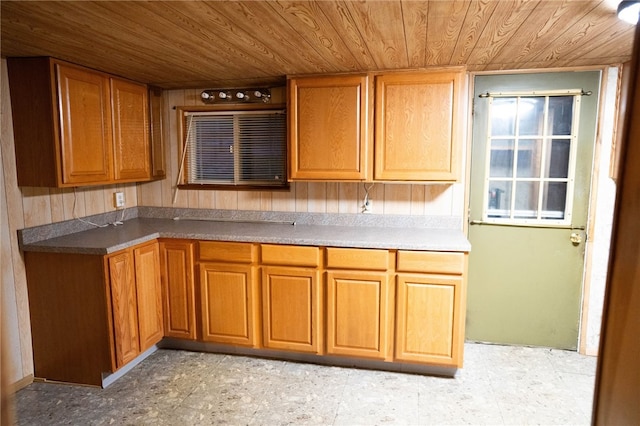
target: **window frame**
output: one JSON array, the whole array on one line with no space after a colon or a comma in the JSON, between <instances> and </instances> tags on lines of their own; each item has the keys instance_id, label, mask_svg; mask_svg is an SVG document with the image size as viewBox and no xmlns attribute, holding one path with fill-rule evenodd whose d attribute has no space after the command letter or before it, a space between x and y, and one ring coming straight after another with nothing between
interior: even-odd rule
<instances>
[{"instance_id":1,"label":"window frame","mask_svg":"<svg viewBox=\"0 0 640 426\"><path fill-rule=\"evenodd\" d=\"M542 227L565 227L571 225L572 219L577 149L579 141L579 121L582 90L577 89L558 91L538 91L502 92L488 95L490 105L488 114L485 166L484 189L483 197L482 218L483 222L501 225ZM554 140L554 134L530 135L521 135L517 132L511 137L492 137L492 122L491 105L494 98L516 98L518 103L520 98L535 97L545 97L548 104L548 98L556 96L573 96L572 126L570 135L558 138L569 140L570 144L568 167L568 177L561 180L566 180L567 185L564 215L563 219L542 218L540 209L544 182L553 182L554 178L518 178L515 174L517 163L513 164L514 174L511 178L490 177L490 170L492 140L506 140L510 138L514 140L540 138L543 142L543 149ZM537 218L515 218L516 211L513 207L514 199L510 200L511 206L509 210L510 217L494 217L490 215L489 202L489 190L491 181L509 180L513 183L529 181L542 183L538 189ZM517 142L513 148L514 155L517 155ZM546 109L544 117L546 128L547 114ZM512 195L516 190L512 188ZM516 115L515 122L519 121Z\"/></svg>"},{"instance_id":2,"label":"window frame","mask_svg":"<svg viewBox=\"0 0 640 426\"><path fill-rule=\"evenodd\" d=\"M193 183L188 182L189 171L188 159L185 153L185 149L188 127L186 126L185 113L205 113L209 112L230 113L248 111L259 111L282 110L286 112L286 104L282 103L277 104L223 105L189 106L183 106L175 107L177 114L177 137L180 142L178 154L178 169L183 171L180 174L177 185L178 189L216 190L255 191L290 191L290 183L288 177L288 149L287 132L285 128L285 144L283 153L284 171L284 180L282 185L277 184L255 184Z\"/></svg>"}]
</instances>

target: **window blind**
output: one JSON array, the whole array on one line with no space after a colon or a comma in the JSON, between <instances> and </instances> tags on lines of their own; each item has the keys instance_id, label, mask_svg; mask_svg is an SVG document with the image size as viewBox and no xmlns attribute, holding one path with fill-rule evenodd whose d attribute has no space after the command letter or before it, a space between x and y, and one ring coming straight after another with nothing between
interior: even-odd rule
<instances>
[{"instance_id":1,"label":"window blind","mask_svg":"<svg viewBox=\"0 0 640 426\"><path fill-rule=\"evenodd\" d=\"M286 115L284 110L259 110L261 111L184 112L186 135L186 183L193 184L269 186L286 186Z\"/></svg>"}]
</instances>

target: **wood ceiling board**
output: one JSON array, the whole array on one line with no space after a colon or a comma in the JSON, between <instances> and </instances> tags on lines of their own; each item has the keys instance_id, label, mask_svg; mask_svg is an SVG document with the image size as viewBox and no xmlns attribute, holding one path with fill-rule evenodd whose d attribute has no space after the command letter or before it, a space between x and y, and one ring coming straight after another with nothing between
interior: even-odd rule
<instances>
[{"instance_id":1,"label":"wood ceiling board","mask_svg":"<svg viewBox=\"0 0 640 426\"><path fill-rule=\"evenodd\" d=\"M584 58L580 59L572 60L570 67L590 67L597 66L594 64L600 64L603 66L609 66L612 64L621 64L629 61L628 56L618 57L608 57L594 58ZM557 64L554 68L558 68Z\"/></svg>"},{"instance_id":2,"label":"wood ceiling board","mask_svg":"<svg viewBox=\"0 0 640 426\"><path fill-rule=\"evenodd\" d=\"M190 78L194 75L204 78L213 70L225 71L224 63L216 64L203 55L210 52L205 44L200 49L197 43L182 37L186 31L181 28L173 28L174 37L169 37L163 29L171 24L157 13L163 7L159 2L155 3L153 8L141 7L142 4L131 2L120 2L116 4L109 2L97 2L93 4L89 2L67 2L71 8L66 11L75 18L74 26L84 21L86 26L83 35L101 42L100 51L116 50L124 56L114 58L109 54L102 55L103 61L112 62L115 58L123 62L117 65L121 68L131 67L131 72L138 76L136 80L155 84L170 67L172 78L178 81ZM189 61L183 61L185 51L190 52ZM163 55L156 55L155 49L160 49ZM156 46L148 50L147 46ZM161 70L159 76L156 70ZM109 19L103 19L107 15Z\"/></svg>"},{"instance_id":3,"label":"wood ceiling board","mask_svg":"<svg viewBox=\"0 0 640 426\"><path fill-rule=\"evenodd\" d=\"M266 69L278 69L287 66L280 56L275 54L261 41L244 32L242 25L235 25L226 18L218 14L215 8L209 7L209 3L191 2L187 3L190 10L183 12L184 6L175 3L167 3L167 18L173 15L177 19L182 22L189 32L201 39L205 57L224 68L228 68L227 73L237 77L243 76L263 77L271 73ZM211 46L218 47L215 51L211 52Z\"/></svg>"},{"instance_id":4,"label":"wood ceiling board","mask_svg":"<svg viewBox=\"0 0 640 426\"><path fill-rule=\"evenodd\" d=\"M535 1L519 0L513 0L511 1L501 1L495 11L487 21L483 31L478 39L474 49L467 59L467 64L480 65L485 65L490 62L493 58L510 40L520 27L529 17L537 4Z\"/></svg>"},{"instance_id":5,"label":"wood ceiling board","mask_svg":"<svg viewBox=\"0 0 640 426\"><path fill-rule=\"evenodd\" d=\"M451 63L452 56L456 47L471 1L438 1L429 3L427 30L427 39L426 54L424 66L437 65L447 65Z\"/></svg>"},{"instance_id":6,"label":"wood ceiling board","mask_svg":"<svg viewBox=\"0 0 640 426\"><path fill-rule=\"evenodd\" d=\"M566 55L560 60L556 61L555 64L572 62L576 60L585 59L591 59L601 57L604 53L606 57L628 56L632 50L633 46L629 40L633 35L635 27L623 22L618 22L615 26L610 28L602 37L597 37L591 42L577 46L575 50Z\"/></svg>"},{"instance_id":7,"label":"wood ceiling board","mask_svg":"<svg viewBox=\"0 0 640 426\"><path fill-rule=\"evenodd\" d=\"M152 23L166 23L171 28L171 32L163 32L151 45L163 52L175 51L181 52L181 58L188 58L184 65L198 65L194 72L195 77L215 79L219 74L226 74L232 77L244 76L259 77L266 77L270 75L260 57L250 55L233 43L228 41L230 34L225 30L224 19L220 19L212 9L202 9L197 6L206 4L195 2L186 2L179 10L172 7L183 3L175 3L153 2L145 7L141 4L134 2L122 2L115 4L110 2L110 7L117 8L131 8L122 11L132 16L138 16L142 14ZM143 49L149 44L139 46ZM178 62L173 59L168 63Z\"/></svg>"},{"instance_id":8,"label":"wood ceiling board","mask_svg":"<svg viewBox=\"0 0 640 426\"><path fill-rule=\"evenodd\" d=\"M360 66L360 70L376 70L376 65L368 46L360 33L356 23L347 8L346 4L342 1L319 1L318 5L328 19L329 19L336 30L342 37L353 56Z\"/></svg>"},{"instance_id":9,"label":"wood ceiling board","mask_svg":"<svg viewBox=\"0 0 640 426\"><path fill-rule=\"evenodd\" d=\"M271 76L267 78L252 78L254 77L241 78L223 79L211 78L203 80L195 80L175 82L164 83L161 88L168 89L182 89L193 88L198 89L207 88L211 89L232 88L271 87L278 87L286 85L286 76L282 76Z\"/></svg>"},{"instance_id":10,"label":"wood ceiling board","mask_svg":"<svg viewBox=\"0 0 640 426\"><path fill-rule=\"evenodd\" d=\"M164 88L236 87L284 82L285 75L398 69L465 64L469 70L485 70L566 67L588 65L611 65L630 60L633 32L615 18L615 7L602 0L424 0L390 0L386 1L322 0L193 2L120 1L67 2L0 1L1 52L3 56L50 56ZM517 10L531 6L536 6L524 20Z\"/></svg>"},{"instance_id":11,"label":"wood ceiling board","mask_svg":"<svg viewBox=\"0 0 640 426\"><path fill-rule=\"evenodd\" d=\"M256 39L265 40L271 50L286 62L285 74L298 73L304 73L327 72L332 68L327 61L320 56L313 48L306 43L290 25L281 25L277 22L281 19L274 10L266 5L253 5L246 2L235 1L225 3L225 7L218 12L225 16L232 22L241 22L245 31ZM264 19L267 13L274 14L270 18Z\"/></svg>"},{"instance_id":12,"label":"wood ceiling board","mask_svg":"<svg viewBox=\"0 0 640 426\"><path fill-rule=\"evenodd\" d=\"M435 4L426 2L402 0L401 5L406 46L408 61L408 66L413 68L426 66L427 34L427 28L429 8Z\"/></svg>"},{"instance_id":13,"label":"wood ceiling board","mask_svg":"<svg viewBox=\"0 0 640 426\"><path fill-rule=\"evenodd\" d=\"M279 1L275 2L267 2L279 15L297 31L298 37L307 42L309 46L324 58L326 63L334 67L327 71L357 71L360 66L347 47L341 37L319 7L316 2L312 1L305 2L301 1Z\"/></svg>"},{"instance_id":14,"label":"wood ceiling board","mask_svg":"<svg viewBox=\"0 0 640 426\"><path fill-rule=\"evenodd\" d=\"M485 22L489 20L492 14L498 5L498 1L486 0L473 0L469 6L453 53L450 62L451 65L468 65L468 67L474 66L468 62L468 58L472 53L484 29Z\"/></svg>"},{"instance_id":15,"label":"wood ceiling board","mask_svg":"<svg viewBox=\"0 0 640 426\"><path fill-rule=\"evenodd\" d=\"M562 59L578 47L582 45L586 45L603 36L613 26L617 24L617 19L610 19L612 13L604 3L600 3L587 14L572 25L554 41L553 45L541 51L530 59L534 62L540 61L553 66L555 62Z\"/></svg>"},{"instance_id":16,"label":"wood ceiling board","mask_svg":"<svg viewBox=\"0 0 640 426\"><path fill-rule=\"evenodd\" d=\"M505 46L492 58L492 62L503 64L514 64L526 62L550 45L575 22L590 12L597 5L588 1L564 0L566 1L541 1L526 21L516 32Z\"/></svg>"},{"instance_id":17,"label":"wood ceiling board","mask_svg":"<svg viewBox=\"0 0 640 426\"><path fill-rule=\"evenodd\" d=\"M161 78L153 72L157 66L161 69L165 67L169 59L145 55L144 46L138 50L131 43L123 42L114 36L118 23L114 22L105 28L102 17L96 14L100 10L99 5L94 5L86 12L82 9L88 5L82 4L56 4L45 2L30 2L30 6L11 12L11 16L17 16L25 22L26 32L19 33L16 40L6 40L3 33L3 55L10 55L14 53L5 53L7 44L11 46L18 46L23 50L26 41L31 41L43 47L39 53L34 52L33 55L46 55L51 51L55 51L55 57L140 81L149 82L156 78ZM185 69L179 64L174 64L173 74L178 77L188 78L194 71ZM31 30L35 28L46 28L45 35ZM8 14L3 2L3 20ZM115 17L107 14L111 19Z\"/></svg>"},{"instance_id":18,"label":"wood ceiling board","mask_svg":"<svg viewBox=\"0 0 640 426\"><path fill-rule=\"evenodd\" d=\"M381 1L371 1L353 0L345 3L363 38L369 47L377 69L395 69L408 67L408 61L402 15L402 9L399 0Z\"/></svg>"}]
</instances>

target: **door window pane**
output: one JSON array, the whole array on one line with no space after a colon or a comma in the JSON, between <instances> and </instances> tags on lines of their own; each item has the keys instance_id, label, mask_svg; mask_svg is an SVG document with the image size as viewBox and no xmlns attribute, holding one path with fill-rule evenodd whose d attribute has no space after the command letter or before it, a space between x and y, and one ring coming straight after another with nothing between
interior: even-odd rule
<instances>
[{"instance_id":1,"label":"door window pane","mask_svg":"<svg viewBox=\"0 0 640 426\"><path fill-rule=\"evenodd\" d=\"M524 97L520 99L518 111L519 119L519 134L528 136L539 135L543 134L544 115L545 97Z\"/></svg>"},{"instance_id":2,"label":"door window pane","mask_svg":"<svg viewBox=\"0 0 640 426\"><path fill-rule=\"evenodd\" d=\"M492 100L491 115L491 136L511 136L515 135L515 123L517 103L517 98L496 98Z\"/></svg>"},{"instance_id":3,"label":"door window pane","mask_svg":"<svg viewBox=\"0 0 640 426\"><path fill-rule=\"evenodd\" d=\"M555 139L551 141L550 146L547 152L545 177L550 178L567 178L568 176L570 153L570 147L571 141L567 139Z\"/></svg>"},{"instance_id":4,"label":"door window pane","mask_svg":"<svg viewBox=\"0 0 640 426\"><path fill-rule=\"evenodd\" d=\"M558 136L563 135L570 135L572 130L573 109L574 101L574 96L555 96L549 98L548 128L549 134Z\"/></svg>"},{"instance_id":5,"label":"door window pane","mask_svg":"<svg viewBox=\"0 0 640 426\"><path fill-rule=\"evenodd\" d=\"M524 139L519 141L518 148L517 177L522 178L536 177L540 175L541 153L542 143L542 139Z\"/></svg>"},{"instance_id":6,"label":"door window pane","mask_svg":"<svg viewBox=\"0 0 640 426\"><path fill-rule=\"evenodd\" d=\"M515 207L514 218L524 218L526 219L537 218L537 210L539 190L539 182L533 181L516 182L516 190Z\"/></svg>"},{"instance_id":7,"label":"door window pane","mask_svg":"<svg viewBox=\"0 0 640 426\"><path fill-rule=\"evenodd\" d=\"M564 219L565 211L567 188L567 182L549 182L545 184L542 206L543 204L543 211L542 218L547 219Z\"/></svg>"},{"instance_id":8,"label":"door window pane","mask_svg":"<svg viewBox=\"0 0 640 426\"><path fill-rule=\"evenodd\" d=\"M515 141L512 139L500 139L491 141L490 175L490 177L513 177L513 153Z\"/></svg>"},{"instance_id":9,"label":"door window pane","mask_svg":"<svg viewBox=\"0 0 640 426\"><path fill-rule=\"evenodd\" d=\"M511 181L491 181L490 184L488 196L488 203L487 208L489 217L496 218L506 218L510 217L511 203L511 191L512 185Z\"/></svg>"}]
</instances>

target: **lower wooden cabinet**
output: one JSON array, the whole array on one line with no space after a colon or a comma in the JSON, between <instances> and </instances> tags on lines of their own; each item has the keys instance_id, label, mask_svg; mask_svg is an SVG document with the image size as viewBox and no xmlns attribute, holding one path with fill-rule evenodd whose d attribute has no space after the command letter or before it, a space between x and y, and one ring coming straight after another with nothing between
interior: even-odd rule
<instances>
[{"instance_id":1,"label":"lower wooden cabinet","mask_svg":"<svg viewBox=\"0 0 640 426\"><path fill-rule=\"evenodd\" d=\"M460 306L463 283L461 277L446 277L435 275L417 275L399 274L397 278L396 331L395 360L404 361L456 366L462 361L462 343L459 332L460 326Z\"/></svg>"},{"instance_id":2,"label":"lower wooden cabinet","mask_svg":"<svg viewBox=\"0 0 640 426\"><path fill-rule=\"evenodd\" d=\"M200 290L202 322L202 340L206 342L227 343L253 347L258 345L257 335L258 325L258 286L254 252L256 248L253 244L237 243L201 242L199 246L199 258Z\"/></svg>"},{"instance_id":3,"label":"lower wooden cabinet","mask_svg":"<svg viewBox=\"0 0 640 426\"><path fill-rule=\"evenodd\" d=\"M391 355L393 312L393 295L388 273L389 255L388 250L367 249L327 248L327 270L326 274L327 296L326 318L327 324L327 353L331 354L380 359L390 359Z\"/></svg>"},{"instance_id":4,"label":"lower wooden cabinet","mask_svg":"<svg viewBox=\"0 0 640 426\"><path fill-rule=\"evenodd\" d=\"M323 287L321 282L319 269L321 256L321 249L317 247L261 245L261 258L262 269L262 306L263 346L267 348L321 354L323 350Z\"/></svg>"},{"instance_id":5,"label":"lower wooden cabinet","mask_svg":"<svg viewBox=\"0 0 640 426\"><path fill-rule=\"evenodd\" d=\"M398 251L397 262L396 327L395 359L399 361L423 363L454 367L461 367L463 360L465 308L465 284L467 262L465 253L452 253L409 251Z\"/></svg>"},{"instance_id":6,"label":"lower wooden cabinet","mask_svg":"<svg viewBox=\"0 0 640 426\"><path fill-rule=\"evenodd\" d=\"M115 345L116 366L119 368L131 361L141 353L161 340L164 334L163 325L162 297L159 267L159 248L158 243L154 242L122 251L106 258L113 315L113 322Z\"/></svg>"},{"instance_id":7,"label":"lower wooden cabinet","mask_svg":"<svg viewBox=\"0 0 640 426\"><path fill-rule=\"evenodd\" d=\"M32 328L35 377L52 380L102 386L104 376L121 368L165 336L215 343L319 355L334 355L382 361L423 364L455 368L463 365L467 254L420 251L324 247L180 240L143 243L105 256L67 253L25 252L25 260Z\"/></svg>"},{"instance_id":8,"label":"lower wooden cabinet","mask_svg":"<svg viewBox=\"0 0 640 426\"><path fill-rule=\"evenodd\" d=\"M105 256L100 255L40 252L25 252L25 262L31 319L35 377L58 381L102 386L104 377L124 366L146 349L159 341L163 336L158 244L153 241Z\"/></svg>"},{"instance_id":9,"label":"lower wooden cabinet","mask_svg":"<svg viewBox=\"0 0 640 426\"><path fill-rule=\"evenodd\" d=\"M160 264L158 242L133 248L135 271L135 277L138 312L138 322L140 345L140 350L144 351L158 342L164 337L163 316L163 307L162 300Z\"/></svg>"},{"instance_id":10,"label":"lower wooden cabinet","mask_svg":"<svg viewBox=\"0 0 640 426\"><path fill-rule=\"evenodd\" d=\"M321 325L320 298L319 290L320 286L319 272L317 270L291 267L264 267L262 275L263 336L263 344L265 348L317 353L321 353L320 336L319 329Z\"/></svg>"},{"instance_id":11,"label":"lower wooden cabinet","mask_svg":"<svg viewBox=\"0 0 640 426\"><path fill-rule=\"evenodd\" d=\"M390 294L389 275L385 272L372 272L330 271L326 273L327 279L327 354L383 359L388 358L390 339L388 325L392 319L390 308Z\"/></svg>"},{"instance_id":12,"label":"lower wooden cabinet","mask_svg":"<svg viewBox=\"0 0 640 426\"><path fill-rule=\"evenodd\" d=\"M116 366L121 367L136 357L140 352L140 343L138 329L137 296L135 283L133 259L131 251L127 250L108 257L107 262L114 330Z\"/></svg>"},{"instance_id":13,"label":"lower wooden cabinet","mask_svg":"<svg viewBox=\"0 0 640 426\"><path fill-rule=\"evenodd\" d=\"M194 256L195 242L190 241L170 240L160 242L160 263L163 291L165 336L193 340L197 339L196 305L194 272Z\"/></svg>"}]
</instances>

